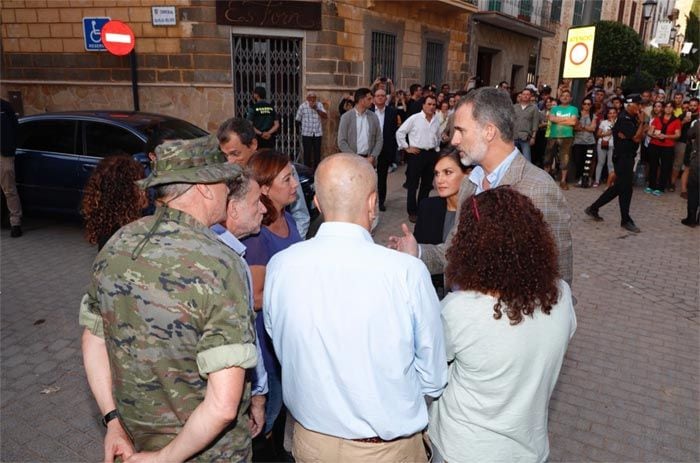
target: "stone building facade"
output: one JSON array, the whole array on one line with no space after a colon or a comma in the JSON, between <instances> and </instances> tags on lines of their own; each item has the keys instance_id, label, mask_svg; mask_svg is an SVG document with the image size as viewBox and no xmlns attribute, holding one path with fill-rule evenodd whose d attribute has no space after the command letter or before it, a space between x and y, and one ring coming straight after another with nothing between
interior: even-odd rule
<instances>
[{"instance_id":1,"label":"stone building facade","mask_svg":"<svg viewBox=\"0 0 700 463\"><path fill-rule=\"evenodd\" d=\"M83 17L107 17L127 23L135 34L140 110L161 113L185 119L212 132L226 118L244 113L255 85L265 86L283 116L283 136L278 147L296 155L299 147L297 129L293 121L294 113L307 90L315 91L328 110L330 118L324 123L325 153L334 151L339 101L343 95L373 82L376 72L391 76L400 88L438 78L454 87L462 85L467 78L469 51L467 24L476 7L469 0L414 1L410 2L369 0L317 0L320 16L320 27L315 30L274 25L257 26L228 24L221 20L223 7L270 9L283 2L267 0L217 2L212 0L126 0L118 2L101 0L4 0L0 8L2 23L2 69L0 73L1 95L20 105L24 114L63 110L92 109L132 109L131 68L129 56L118 57L106 52L86 51L83 36ZM153 26L151 6L176 6L177 25L172 26Z\"/></svg>"}]
</instances>

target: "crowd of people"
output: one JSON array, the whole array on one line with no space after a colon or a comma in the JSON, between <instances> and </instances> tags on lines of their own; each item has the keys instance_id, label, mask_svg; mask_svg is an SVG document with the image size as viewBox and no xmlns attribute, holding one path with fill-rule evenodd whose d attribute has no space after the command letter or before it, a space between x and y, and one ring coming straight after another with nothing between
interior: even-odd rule
<instances>
[{"instance_id":1,"label":"crowd of people","mask_svg":"<svg viewBox=\"0 0 700 463\"><path fill-rule=\"evenodd\" d=\"M87 378L106 425L105 460L144 461L407 461L546 461L549 454L546 410L575 328L571 212L564 196L570 181L609 186L585 212L597 221L601 207L619 196L622 227L638 233L629 211L637 151L648 169L649 192L657 196L679 181L689 200L685 226L698 224L698 166L693 131L697 131L697 98L659 102L659 92L625 96L592 80L579 107L564 82L553 100L550 89L530 85L514 95L505 81L497 87L466 88L452 94L449 87L411 86L408 92L397 91L390 80L381 78L339 103L338 154L320 156L321 121L329 116L312 91L298 110L307 162L315 168L315 203L325 220L314 237L305 240L310 218L290 156L271 149L280 124L260 88L248 117L224 121L215 135L184 141L156 132L148 147L152 165L145 171L126 157L106 158L96 170L83 203L88 240L100 245L90 284L79 309ZM407 212L415 230L404 224L385 246L373 242L371 231L381 211L386 210L386 180L393 163L406 162ZM138 218L149 200L156 205L151 214ZM592 150L597 151L598 166L590 164Z\"/></svg>"}]
</instances>

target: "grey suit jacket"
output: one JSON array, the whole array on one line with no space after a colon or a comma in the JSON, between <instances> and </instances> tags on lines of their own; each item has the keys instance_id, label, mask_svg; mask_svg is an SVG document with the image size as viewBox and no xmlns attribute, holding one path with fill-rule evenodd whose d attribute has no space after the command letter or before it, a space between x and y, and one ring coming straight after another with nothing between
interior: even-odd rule
<instances>
[{"instance_id":1,"label":"grey suit jacket","mask_svg":"<svg viewBox=\"0 0 700 463\"><path fill-rule=\"evenodd\" d=\"M559 187L547 173L530 163L522 156L517 156L505 173L499 185L509 185L522 194L529 197L542 212L545 220L550 225L558 250L558 266L560 275L571 287L573 276L573 252L571 232L571 214L570 209ZM450 245L459 222L459 216L461 205L475 193L476 187L466 176L462 183L459 194L459 205L454 227L450 232L445 243L436 245L421 245L421 258L433 275L443 273L446 265L445 252Z\"/></svg>"},{"instance_id":2,"label":"grey suit jacket","mask_svg":"<svg viewBox=\"0 0 700 463\"><path fill-rule=\"evenodd\" d=\"M341 117L338 130L337 141L338 146L341 152L349 153L364 154L357 152L357 140L356 111L353 109L344 113ZM383 138L379 125L379 121L374 113L368 110L367 115L369 126L369 153L375 158L379 157L383 144Z\"/></svg>"}]
</instances>

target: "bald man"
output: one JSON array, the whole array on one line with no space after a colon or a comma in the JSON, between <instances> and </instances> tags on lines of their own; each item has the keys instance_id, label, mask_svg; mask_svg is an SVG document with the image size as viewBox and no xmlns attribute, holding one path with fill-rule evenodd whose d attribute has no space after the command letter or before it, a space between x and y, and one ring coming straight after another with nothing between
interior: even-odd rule
<instances>
[{"instance_id":1,"label":"bald man","mask_svg":"<svg viewBox=\"0 0 700 463\"><path fill-rule=\"evenodd\" d=\"M376 245L368 232L376 213L376 175L371 165L355 154L336 154L323 160L315 172L316 203L326 219L313 239L296 244L274 256L267 266L263 308L264 320L283 370L284 402L296 420L293 451L296 462L321 461L426 462L421 435L428 419L424 396L438 397L446 385L447 373L439 303L425 265L417 258Z\"/></svg>"}]
</instances>

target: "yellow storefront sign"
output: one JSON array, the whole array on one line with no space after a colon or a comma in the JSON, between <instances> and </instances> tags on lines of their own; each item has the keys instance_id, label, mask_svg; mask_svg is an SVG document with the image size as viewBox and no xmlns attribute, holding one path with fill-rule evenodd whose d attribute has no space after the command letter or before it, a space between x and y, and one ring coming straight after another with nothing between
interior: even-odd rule
<instances>
[{"instance_id":1,"label":"yellow storefront sign","mask_svg":"<svg viewBox=\"0 0 700 463\"><path fill-rule=\"evenodd\" d=\"M568 32L565 62L563 74L563 78L586 78L590 77L591 71L593 51L595 35L595 26L589 26L585 27L570 28Z\"/></svg>"}]
</instances>

